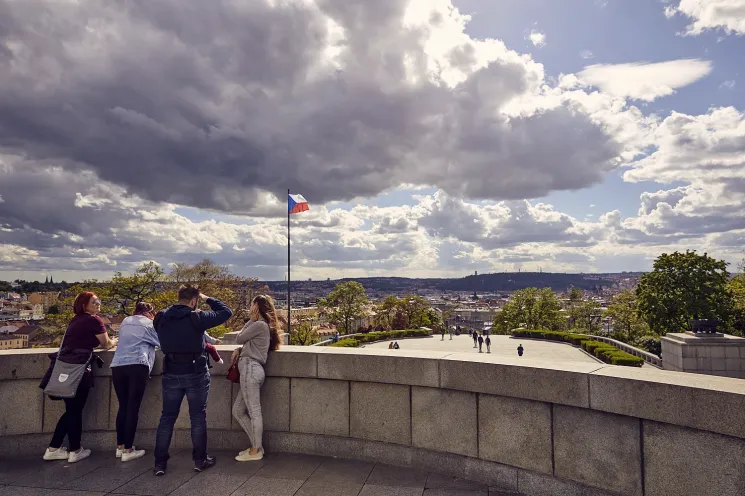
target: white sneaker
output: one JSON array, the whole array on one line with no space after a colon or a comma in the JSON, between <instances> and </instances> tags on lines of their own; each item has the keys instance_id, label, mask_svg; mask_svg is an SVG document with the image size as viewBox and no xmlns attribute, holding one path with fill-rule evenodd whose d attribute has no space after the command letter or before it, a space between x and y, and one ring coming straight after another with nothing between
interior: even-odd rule
<instances>
[{"instance_id":1,"label":"white sneaker","mask_svg":"<svg viewBox=\"0 0 745 496\"><path fill-rule=\"evenodd\" d=\"M48 449L44 452L43 459L48 461L55 460L67 460L69 455L67 448L61 447L56 450L52 451Z\"/></svg>"},{"instance_id":2,"label":"white sneaker","mask_svg":"<svg viewBox=\"0 0 745 496\"><path fill-rule=\"evenodd\" d=\"M116 452L116 458L121 458L123 453L125 452L125 449L121 449L117 447ZM133 444L132 449L133 451L137 449L136 448Z\"/></svg>"},{"instance_id":3,"label":"white sneaker","mask_svg":"<svg viewBox=\"0 0 745 496\"><path fill-rule=\"evenodd\" d=\"M133 446L133 451L131 452L123 452L121 457L121 461L124 462L130 461L141 457L145 455L145 450L136 450Z\"/></svg>"},{"instance_id":4,"label":"white sneaker","mask_svg":"<svg viewBox=\"0 0 745 496\"><path fill-rule=\"evenodd\" d=\"M248 461L255 461L263 459L263 449L259 449L258 453L252 454L249 453L249 450L245 450L235 457L236 460L241 462Z\"/></svg>"},{"instance_id":5,"label":"white sneaker","mask_svg":"<svg viewBox=\"0 0 745 496\"><path fill-rule=\"evenodd\" d=\"M82 448L76 452L69 452L68 463L74 463L80 461L90 456L92 450Z\"/></svg>"}]
</instances>

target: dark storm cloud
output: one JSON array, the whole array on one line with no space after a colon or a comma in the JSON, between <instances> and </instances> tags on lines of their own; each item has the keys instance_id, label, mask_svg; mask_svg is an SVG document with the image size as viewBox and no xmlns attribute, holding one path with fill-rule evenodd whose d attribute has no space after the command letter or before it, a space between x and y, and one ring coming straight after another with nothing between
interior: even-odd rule
<instances>
[{"instance_id":1,"label":"dark storm cloud","mask_svg":"<svg viewBox=\"0 0 745 496\"><path fill-rule=\"evenodd\" d=\"M191 1L63 2L26 1L0 3L0 147L25 154L29 160L49 160L69 170L91 169L100 177L146 199L234 212L247 212L259 204L262 190L281 197L288 186L316 202L371 196L402 183L435 185L454 195L495 199L539 197L553 190L578 188L601 181L620 147L586 116L561 107L510 120L499 113L500 106L529 89L532 77L523 63L500 61L478 70L454 88L428 82L429 71L423 45L427 29L402 27L406 1L318 0L315 5L296 3L273 7L262 1L239 3ZM322 64L322 56L334 40L326 26L331 18L345 37L335 67ZM449 58L454 67L471 68L476 61L472 44L453 45ZM415 85L406 79L414 72L421 80Z\"/></svg>"}]
</instances>

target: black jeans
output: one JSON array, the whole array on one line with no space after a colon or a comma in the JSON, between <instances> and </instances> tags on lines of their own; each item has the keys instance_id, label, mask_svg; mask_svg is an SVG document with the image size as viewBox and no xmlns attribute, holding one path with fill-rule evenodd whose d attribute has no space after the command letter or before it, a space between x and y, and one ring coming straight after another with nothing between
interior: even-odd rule
<instances>
[{"instance_id":1,"label":"black jeans","mask_svg":"<svg viewBox=\"0 0 745 496\"><path fill-rule=\"evenodd\" d=\"M50 447L55 448L60 448L66 435L68 437L69 445L69 451L78 451L81 447L82 425L83 412L90 390L90 386L83 384L78 389L75 397L64 399L66 410L58 421L54 434L50 443Z\"/></svg>"},{"instance_id":2,"label":"black jeans","mask_svg":"<svg viewBox=\"0 0 745 496\"><path fill-rule=\"evenodd\" d=\"M149 366L135 364L112 367L112 381L119 403L119 407L116 419L117 445L124 445L124 449L131 449L134 441L138 422L139 411L149 376Z\"/></svg>"},{"instance_id":3,"label":"black jeans","mask_svg":"<svg viewBox=\"0 0 745 496\"><path fill-rule=\"evenodd\" d=\"M191 435L193 448L192 457L195 463L199 464L205 461L207 454L207 436L206 409L211 381L209 372L179 375L171 374L163 374L162 381L163 410L156 435L156 444L154 452L155 464L165 464L169 458L168 450L170 445L174 427L184 396L187 398L191 427Z\"/></svg>"}]
</instances>

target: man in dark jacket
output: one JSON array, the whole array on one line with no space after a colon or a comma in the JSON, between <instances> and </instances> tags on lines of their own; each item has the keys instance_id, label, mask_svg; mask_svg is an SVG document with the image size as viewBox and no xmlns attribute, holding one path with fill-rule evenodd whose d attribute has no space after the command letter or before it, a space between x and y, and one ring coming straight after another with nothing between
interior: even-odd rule
<instances>
[{"instance_id":1,"label":"man in dark jacket","mask_svg":"<svg viewBox=\"0 0 745 496\"><path fill-rule=\"evenodd\" d=\"M164 475L169 457L168 449L170 445L174 427L184 396L187 397L191 422L191 435L193 446L192 456L195 464L194 470L200 472L214 465L216 461L214 457L207 454L207 440L206 407L210 384L210 377L205 349L205 330L225 323L232 316L232 311L220 300L203 295L196 286L184 285L178 291L179 302L158 313L153 321L160 343L161 350L164 354L164 366L162 380L163 409L156 436L155 457L155 475ZM202 299L211 307L212 311L206 312L196 311Z\"/></svg>"},{"instance_id":2,"label":"man in dark jacket","mask_svg":"<svg viewBox=\"0 0 745 496\"><path fill-rule=\"evenodd\" d=\"M479 334L477 338L478 342L479 353L483 353L482 348L484 340L482 336L480 335Z\"/></svg>"}]
</instances>

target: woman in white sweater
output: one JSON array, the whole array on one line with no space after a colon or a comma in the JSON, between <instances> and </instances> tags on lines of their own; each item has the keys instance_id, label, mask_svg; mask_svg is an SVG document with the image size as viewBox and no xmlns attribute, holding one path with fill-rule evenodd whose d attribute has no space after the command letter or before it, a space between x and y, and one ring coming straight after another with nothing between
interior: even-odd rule
<instances>
[{"instance_id":1,"label":"woman in white sweater","mask_svg":"<svg viewBox=\"0 0 745 496\"><path fill-rule=\"evenodd\" d=\"M236 399L232 411L234 417L239 423L248 436L250 443L250 447L236 455L236 461L248 461L259 460L263 458L262 438L263 432L263 421L260 402L260 390L265 378L264 367L269 351L278 349L279 345L278 323L274 303L270 296L259 295L253 299L250 311L250 319L244 326L236 341L242 348L235 351L240 353L238 363L238 368L240 372L240 386L241 392Z\"/></svg>"}]
</instances>

